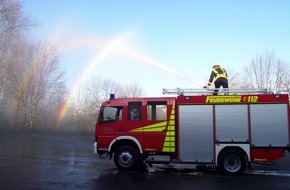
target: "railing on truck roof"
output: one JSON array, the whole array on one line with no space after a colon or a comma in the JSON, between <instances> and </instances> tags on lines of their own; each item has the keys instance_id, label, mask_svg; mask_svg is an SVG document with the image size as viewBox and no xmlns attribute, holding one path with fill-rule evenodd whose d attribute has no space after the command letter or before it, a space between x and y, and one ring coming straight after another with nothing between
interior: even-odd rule
<instances>
[{"instance_id":1,"label":"railing on truck roof","mask_svg":"<svg viewBox=\"0 0 290 190\"><path fill-rule=\"evenodd\" d=\"M218 90L218 94L221 95L228 95L247 94L271 94L274 93L269 90L265 89L253 88L249 89L245 88L237 89L226 88L216 89L191 89L193 88L187 89L177 88L175 89L163 89L163 95L168 94L187 95L211 95L216 91L214 90Z\"/></svg>"}]
</instances>

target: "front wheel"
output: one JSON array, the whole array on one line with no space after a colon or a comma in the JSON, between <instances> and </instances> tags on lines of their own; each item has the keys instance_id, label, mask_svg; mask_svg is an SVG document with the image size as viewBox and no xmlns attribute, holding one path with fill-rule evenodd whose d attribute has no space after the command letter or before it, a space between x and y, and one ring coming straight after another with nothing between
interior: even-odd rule
<instances>
[{"instance_id":1,"label":"front wheel","mask_svg":"<svg viewBox=\"0 0 290 190\"><path fill-rule=\"evenodd\" d=\"M243 174L244 171L246 167L246 160L243 154L236 150L229 150L222 153L219 158L218 164L218 168L223 174L234 176Z\"/></svg>"},{"instance_id":2,"label":"front wheel","mask_svg":"<svg viewBox=\"0 0 290 190\"><path fill-rule=\"evenodd\" d=\"M141 156L139 152L132 146L125 145L120 147L115 151L114 158L114 162L117 167L122 170L132 170L137 169L141 161Z\"/></svg>"}]
</instances>

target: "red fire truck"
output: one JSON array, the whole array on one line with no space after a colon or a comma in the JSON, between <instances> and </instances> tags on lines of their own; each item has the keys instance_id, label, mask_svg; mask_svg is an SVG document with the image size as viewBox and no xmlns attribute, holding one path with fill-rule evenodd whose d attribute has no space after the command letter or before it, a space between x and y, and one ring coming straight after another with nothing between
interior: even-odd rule
<instances>
[{"instance_id":1,"label":"red fire truck","mask_svg":"<svg viewBox=\"0 0 290 190\"><path fill-rule=\"evenodd\" d=\"M223 173L229 175L242 175L247 165L250 169L251 163L272 162L284 156L290 150L289 103L288 93L273 94L265 90L256 89L252 90L228 90L226 95L211 95L211 92L205 90L183 89L163 89L164 94L178 93L174 96L154 97L122 98L111 98L102 104L95 131L95 148L100 157L114 159L115 166L122 170L132 170L137 168L144 162L156 163L179 164L210 165L214 166Z\"/></svg>"}]
</instances>

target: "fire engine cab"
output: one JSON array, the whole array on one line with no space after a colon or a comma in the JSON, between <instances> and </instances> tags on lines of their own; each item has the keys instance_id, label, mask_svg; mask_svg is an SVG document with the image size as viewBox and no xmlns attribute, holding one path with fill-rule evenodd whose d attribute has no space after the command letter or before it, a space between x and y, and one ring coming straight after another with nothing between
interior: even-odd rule
<instances>
[{"instance_id":1,"label":"fire engine cab","mask_svg":"<svg viewBox=\"0 0 290 190\"><path fill-rule=\"evenodd\" d=\"M251 163L272 162L281 158L289 151L290 122L289 117L289 100L288 93L273 94L266 90L254 89L249 90L245 89L235 90L227 89L226 94L214 95L208 90L181 89L163 89L163 94L175 94L175 96L127 98L111 98L103 103L101 107L95 130L95 148L100 157L114 158L115 166L122 170L136 170L143 162L175 164L193 164L198 165L202 164L215 166L221 172L228 175L242 175L247 165L250 169Z\"/></svg>"}]
</instances>

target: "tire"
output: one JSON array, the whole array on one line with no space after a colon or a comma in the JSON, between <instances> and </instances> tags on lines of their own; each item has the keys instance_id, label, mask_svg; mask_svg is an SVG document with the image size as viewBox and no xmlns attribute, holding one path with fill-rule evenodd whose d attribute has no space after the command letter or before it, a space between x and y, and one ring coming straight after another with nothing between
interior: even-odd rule
<instances>
[{"instance_id":1,"label":"tire","mask_svg":"<svg viewBox=\"0 0 290 190\"><path fill-rule=\"evenodd\" d=\"M141 156L139 152L133 146L125 145L120 147L115 151L114 158L114 162L117 168L118 168L121 170L133 170L137 169L141 162Z\"/></svg>"},{"instance_id":2,"label":"tire","mask_svg":"<svg viewBox=\"0 0 290 190\"><path fill-rule=\"evenodd\" d=\"M218 168L223 174L231 176L236 176L241 175L243 174L246 167L246 160L243 154L236 150L228 150L226 151L221 153L221 154L219 157L218 164Z\"/></svg>"}]
</instances>

